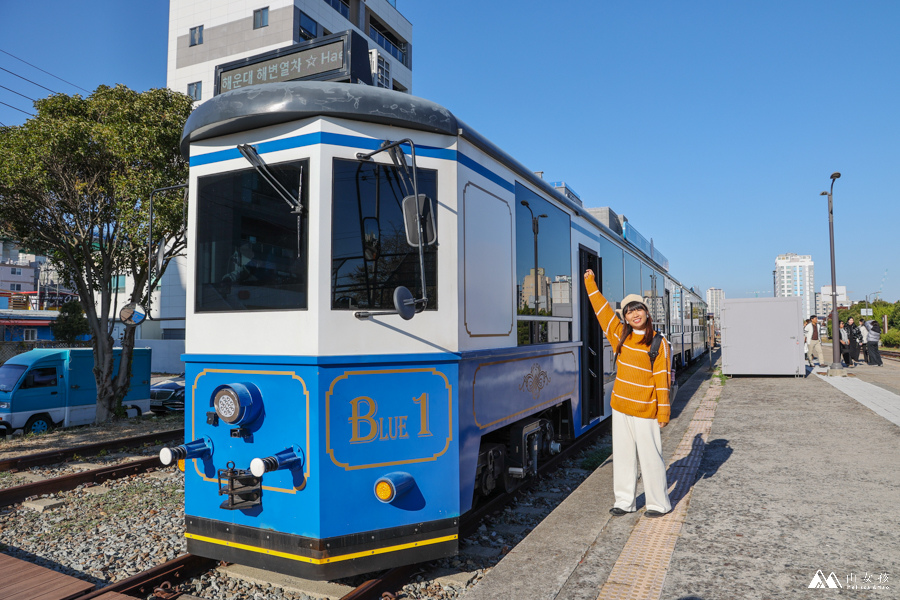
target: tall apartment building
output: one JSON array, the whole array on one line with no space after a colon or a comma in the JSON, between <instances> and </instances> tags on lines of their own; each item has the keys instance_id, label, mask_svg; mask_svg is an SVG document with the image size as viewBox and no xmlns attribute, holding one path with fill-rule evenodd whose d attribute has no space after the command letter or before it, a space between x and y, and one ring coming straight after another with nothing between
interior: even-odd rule
<instances>
[{"instance_id":1,"label":"tall apartment building","mask_svg":"<svg viewBox=\"0 0 900 600\"><path fill-rule=\"evenodd\" d=\"M396 9L396 0L207 0L170 0L167 76L167 87L185 93L202 102L214 96L216 66L348 30L361 34L368 44L373 85L406 92L412 89L411 55L412 25ZM244 84L261 83L258 79Z\"/></svg>"},{"instance_id":2,"label":"tall apartment building","mask_svg":"<svg viewBox=\"0 0 900 600\"><path fill-rule=\"evenodd\" d=\"M706 292L706 300L708 307L708 311L714 315L714 320L716 328L720 327L721 321L721 310L725 295L723 290L718 288L709 288Z\"/></svg>"},{"instance_id":3,"label":"tall apartment building","mask_svg":"<svg viewBox=\"0 0 900 600\"><path fill-rule=\"evenodd\" d=\"M798 296L802 298L803 308L803 313L805 317L816 313L815 282L814 277L814 262L811 255L799 255L792 253L777 256L775 263L775 297L787 297Z\"/></svg>"}]
</instances>

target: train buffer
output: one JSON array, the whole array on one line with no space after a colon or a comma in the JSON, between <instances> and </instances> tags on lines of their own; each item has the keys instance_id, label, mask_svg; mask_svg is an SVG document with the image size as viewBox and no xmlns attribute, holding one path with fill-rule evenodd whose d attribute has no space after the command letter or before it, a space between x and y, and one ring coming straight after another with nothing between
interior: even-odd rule
<instances>
[{"instance_id":1,"label":"train buffer","mask_svg":"<svg viewBox=\"0 0 900 600\"><path fill-rule=\"evenodd\" d=\"M850 377L824 377L810 370L805 378L738 377L721 381L702 367L681 389L670 425L661 430L673 511L662 518L644 517L642 486L638 485L638 512L614 518L607 512L613 503L612 455L465 596L466 600L609 598L662 599L795 598L811 587L871 590L872 597L896 598L900 587L900 523L896 518L897 491L900 487L900 391L900 365L886 361L884 367L856 367Z\"/></svg>"}]
</instances>

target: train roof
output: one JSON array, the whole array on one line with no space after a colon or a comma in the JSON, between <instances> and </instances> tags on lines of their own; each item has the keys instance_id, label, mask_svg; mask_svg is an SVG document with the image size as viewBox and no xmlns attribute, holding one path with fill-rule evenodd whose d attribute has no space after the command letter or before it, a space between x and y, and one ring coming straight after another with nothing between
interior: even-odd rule
<instances>
[{"instance_id":1,"label":"train roof","mask_svg":"<svg viewBox=\"0 0 900 600\"><path fill-rule=\"evenodd\" d=\"M189 160L191 143L233 133L314 117L330 117L369 122L441 134L463 137L526 180L630 250L638 253L665 273L669 272L638 248L628 243L579 204L569 199L514 158L459 119L450 111L437 103L405 93L359 84L331 82L292 81L248 86L217 95L198 106L189 117L185 125L181 141L181 153Z\"/></svg>"}]
</instances>

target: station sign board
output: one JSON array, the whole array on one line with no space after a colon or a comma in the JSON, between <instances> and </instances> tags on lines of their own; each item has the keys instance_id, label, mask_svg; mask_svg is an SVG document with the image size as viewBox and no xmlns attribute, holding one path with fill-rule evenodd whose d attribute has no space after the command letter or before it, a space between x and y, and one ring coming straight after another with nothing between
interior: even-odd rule
<instances>
[{"instance_id":1,"label":"station sign board","mask_svg":"<svg viewBox=\"0 0 900 600\"><path fill-rule=\"evenodd\" d=\"M216 66L214 95L253 85L299 80L330 81L372 84L371 69L368 57L368 44L360 34L350 30L342 32Z\"/></svg>"}]
</instances>

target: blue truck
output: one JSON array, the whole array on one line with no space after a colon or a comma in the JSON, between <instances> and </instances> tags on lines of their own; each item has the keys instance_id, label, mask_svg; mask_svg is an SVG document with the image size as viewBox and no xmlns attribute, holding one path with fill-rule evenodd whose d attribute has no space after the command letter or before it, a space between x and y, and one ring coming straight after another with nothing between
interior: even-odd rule
<instances>
[{"instance_id":1,"label":"blue truck","mask_svg":"<svg viewBox=\"0 0 900 600\"><path fill-rule=\"evenodd\" d=\"M94 363L93 350L89 348L64 348L60 349L35 349L7 360L0 368L0 434L10 434L22 428L25 433L40 433L59 426L64 427L88 424L94 421L96 413L97 388L93 370ZM138 416L150 410L150 380L151 348L136 348L133 355L131 384L123 402L130 416ZM122 350L117 348L114 352L115 370L117 372Z\"/></svg>"}]
</instances>

